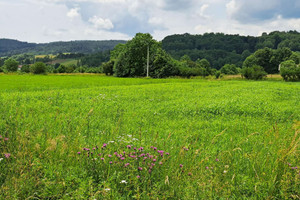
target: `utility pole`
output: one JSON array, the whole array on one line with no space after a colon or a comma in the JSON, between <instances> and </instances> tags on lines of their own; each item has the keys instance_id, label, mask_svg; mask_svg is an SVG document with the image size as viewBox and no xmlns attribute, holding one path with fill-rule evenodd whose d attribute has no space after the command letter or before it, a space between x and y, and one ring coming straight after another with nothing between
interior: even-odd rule
<instances>
[{"instance_id":1,"label":"utility pole","mask_svg":"<svg viewBox=\"0 0 300 200\"><path fill-rule=\"evenodd\" d=\"M148 43L147 50L147 77L149 77L149 45Z\"/></svg>"}]
</instances>

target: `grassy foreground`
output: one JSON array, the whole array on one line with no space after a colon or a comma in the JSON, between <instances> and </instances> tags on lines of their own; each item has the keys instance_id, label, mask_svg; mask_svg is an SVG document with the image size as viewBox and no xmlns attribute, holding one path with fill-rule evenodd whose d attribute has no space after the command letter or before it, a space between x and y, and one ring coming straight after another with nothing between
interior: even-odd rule
<instances>
[{"instance_id":1,"label":"grassy foreground","mask_svg":"<svg viewBox=\"0 0 300 200\"><path fill-rule=\"evenodd\" d=\"M125 79L101 76L64 76L0 75L0 199L289 199L300 199L300 158L299 153L300 103L300 84L277 81L251 81L237 80L219 81L176 79Z\"/></svg>"}]
</instances>

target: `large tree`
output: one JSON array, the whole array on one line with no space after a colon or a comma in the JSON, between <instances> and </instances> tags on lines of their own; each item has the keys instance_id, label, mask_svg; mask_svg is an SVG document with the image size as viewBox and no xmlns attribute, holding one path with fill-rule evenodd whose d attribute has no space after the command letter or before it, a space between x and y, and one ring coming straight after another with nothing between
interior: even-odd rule
<instances>
[{"instance_id":1,"label":"large tree","mask_svg":"<svg viewBox=\"0 0 300 200\"><path fill-rule=\"evenodd\" d=\"M11 58L10 58L4 62L4 69L9 72L14 72L18 70L18 65L19 63L15 60Z\"/></svg>"},{"instance_id":2,"label":"large tree","mask_svg":"<svg viewBox=\"0 0 300 200\"><path fill-rule=\"evenodd\" d=\"M152 38L150 34L137 33L135 37L124 45L117 45L115 49L112 51L112 55L111 59L115 60L114 68L114 72L115 76L122 77L129 77L146 76L147 70L147 55L149 50L149 56L150 76L155 77L163 77L167 76L174 75L175 69L175 64L171 62L172 58L166 54L166 52L161 48L161 44Z\"/></svg>"}]
</instances>

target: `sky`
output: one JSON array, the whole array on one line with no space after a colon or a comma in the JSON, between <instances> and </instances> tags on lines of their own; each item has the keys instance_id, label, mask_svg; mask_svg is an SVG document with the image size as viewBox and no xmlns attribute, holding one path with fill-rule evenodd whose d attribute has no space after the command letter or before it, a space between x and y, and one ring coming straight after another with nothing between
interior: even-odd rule
<instances>
[{"instance_id":1,"label":"sky","mask_svg":"<svg viewBox=\"0 0 300 200\"><path fill-rule=\"evenodd\" d=\"M183 0L0 0L0 38L7 38L30 42L41 43L57 41L86 40L129 40L137 33L149 33L157 40L161 40L168 35L188 33L193 34L201 34L209 32L221 32L227 34L234 34L258 36L264 32L268 33L275 30L284 31L295 30L300 32L300 0Z\"/></svg>"}]
</instances>

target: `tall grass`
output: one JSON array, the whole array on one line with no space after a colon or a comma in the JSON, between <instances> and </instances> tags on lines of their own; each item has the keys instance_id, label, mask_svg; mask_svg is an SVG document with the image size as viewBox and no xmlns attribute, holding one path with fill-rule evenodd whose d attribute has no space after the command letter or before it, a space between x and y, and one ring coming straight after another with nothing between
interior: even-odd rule
<instances>
[{"instance_id":1,"label":"tall grass","mask_svg":"<svg viewBox=\"0 0 300 200\"><path fill-rule=\"evenodd\" d=\"M148 199L280 199L288 198L293 199L300 198L299 141L300 87L299 83L287 83L279 81L262 81L256 82L239 80L227 81L216 81L177 79L122 79L100 76L26 76L4 75L0 77L0 135L2 136L0 150L0 198L7 199ZM142 156L132 160L133 152ZM163 156L156 150L164 150ZM102 149L104 143L108 145Z\"/></svg>"}]
</instances>

